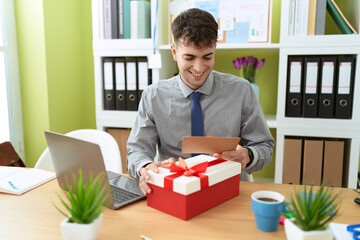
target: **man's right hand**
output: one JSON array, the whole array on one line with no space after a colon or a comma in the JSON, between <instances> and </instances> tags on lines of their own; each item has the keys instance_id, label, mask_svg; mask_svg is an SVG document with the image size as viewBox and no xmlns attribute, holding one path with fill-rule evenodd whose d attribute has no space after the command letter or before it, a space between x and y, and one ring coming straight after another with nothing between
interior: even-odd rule
<instances>
[{"instance_id":1,"label":"man's right hand","mask_svg":"<svg viewBox=\"0 0 360 240\"><path fill-rule=\"evenodd\" d=\"M141 168L139 172L140 174L139 185L140 189L145 196L151 193L151 189L146 182L146 181L150 179L150 175L148 174L147 170L151 170L156 173L158 173L159 172L158 167L163 166L161 165L166 165L171 164L176 162L175 158L169 158L169 159L159 162L154 162L149 164L144 167Z\"/></svg>"}]
</instances>

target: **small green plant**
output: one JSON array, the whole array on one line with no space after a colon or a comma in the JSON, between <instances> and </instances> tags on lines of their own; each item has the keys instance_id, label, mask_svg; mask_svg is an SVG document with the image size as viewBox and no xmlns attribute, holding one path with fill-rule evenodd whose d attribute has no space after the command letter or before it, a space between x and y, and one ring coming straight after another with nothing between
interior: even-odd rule
<instances>
[{"instance_id":1,"label":"small green plant","mask_svg":"<svg viewBox=\"0 0 360 240\"><path fill-rule=\"evenodd\" d=\"M294 223L304 231L323 230L327 228L329 224L336 216L338 214L340 201L338 197L339 197L339 193L333 195L333 188L328 187L324 187L324 183L322 183L317 193L313 193L313 185L310 186L309 192L307 192L307 187L305 184L303 187L303 192L300 192L301 187L295 189L294 193L291 197L291 203L287 207L289 211Z\"/></svg>"},{"instance_id":2,"label":"small green plant","mask_svg":"<svg viewBox=\"0 0 360 240\"><path fill-rule=\"evenodd\" d=\"M83 170L79 169L78 178L75 173L72 173L73 182L73 186L70 185L67 178L65 178L67 191L63 191L68 201L67 204L63 198L58 194L58 196L61 202L65 207L68 210L69 214L67 214L61 210L53 203L56 209L66 217L69 218L69 222L81 223L85 224L93 222L102 212L104 209L103 204L106 203L108 197L105 191L105 189L102 185L104 174L102 173L93 178L93 174L91 172L86 184L85 184L82 171Z\"/></svg>"}]
</instances>

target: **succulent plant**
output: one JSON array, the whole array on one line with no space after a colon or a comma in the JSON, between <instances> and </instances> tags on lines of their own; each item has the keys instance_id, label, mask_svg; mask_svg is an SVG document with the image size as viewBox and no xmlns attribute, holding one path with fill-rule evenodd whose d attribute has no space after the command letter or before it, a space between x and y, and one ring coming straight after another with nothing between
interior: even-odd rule
<instances>
[{"instance_id":1,"label":"succulent plant","mask_svg":"<svg viewBox=\"0 0 360 240\"><path fill-rule=\"evenodd\" d=\"M67 191L64 191L65 197L66 195L67 203L58 193L58 196L61 202L65 207L68 210L69 214L67 214L59 208L53 203L56 209L66 217L69 218L69 222L81 223L85 224L93 222L102 212L104 209L103 204L105 204L108 197L102 184L103 182L104 174L99 174L94 178L91 172L87 182L84 182L83 174L80 168L77 177L75 173L72 173L73 182L72 187L69 183L67 178L65 178L66 182L66 187Z\"/></svg>"},{"instance_id":2,"label":"succulent plant","mask_svg":"<svg viewBox=\"0 0 360 240\"><path fill-rule=\"evenodd\" d=\"M340 201L339 194L341 193L333 194L333 188L324 186L324 183L322 183L319 189L316 193L313 193L313 188L312 184L307 192L308 187L305 185L303 185L303 191L301 192L302 187L296 188L291 198L291 203L287 207L290 213L293 222L304 231L323 230L327 228L329 224L336 216L338 214Z\"/></svg>"}]
</instances>

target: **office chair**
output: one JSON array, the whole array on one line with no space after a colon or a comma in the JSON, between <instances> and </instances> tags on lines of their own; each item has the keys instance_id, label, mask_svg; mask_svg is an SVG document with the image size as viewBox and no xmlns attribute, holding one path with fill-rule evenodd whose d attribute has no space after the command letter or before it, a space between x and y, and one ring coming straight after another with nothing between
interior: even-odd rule
<instances>
[{"instance_id":1,"label":"office chair","mask_svg":"<svg viewBox=\"0 0 360 240\"><path fill-rule=\"evenodd\" d=\"M68 136L79 139L98 144L99 145L104 159L105 167L107 171L111 171L117 173L123 173L120 152L118 145L115 139L107 132L93 129L80 129L64 134ZM34 168L50 169L54 169L49 150L50 149L46 148L39 158Z\"/></svg>"}]
</instances>

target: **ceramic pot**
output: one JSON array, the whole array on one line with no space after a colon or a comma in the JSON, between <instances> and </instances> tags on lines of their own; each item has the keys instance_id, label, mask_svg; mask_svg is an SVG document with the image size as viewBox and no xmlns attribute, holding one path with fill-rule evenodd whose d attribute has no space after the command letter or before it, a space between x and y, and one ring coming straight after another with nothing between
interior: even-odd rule
<instances>
[{"instance_id":1,"label":"ceramic pot","mask_svg":"<svg viewBox=\"0 0 360 240\"><path fill-rule=\"evenodd\" d=\"M333 239L333 235L331 229L329 228L326 229L321 231L305 231L303 230L293 223L293 221L289 219L286 219L284 225L287 239L290 240L331 240Z\"/></svg>"},{"instance_id":2,"label":"ceramic pot","mask_svg":"<svg viewBox=\"0 0 360 240\"><path fill-rule=\"evenodd\" d=\"M80 240L78 239L87 240L95 240L97 237L100 231L101 226L103 217L103 213L101 213L98 218L93 221L92 223L86 224L81 224L77 223L69 222L67 218L62 221L60 225L62 234L64 240Z\"/></svg>"}]
</instances>

